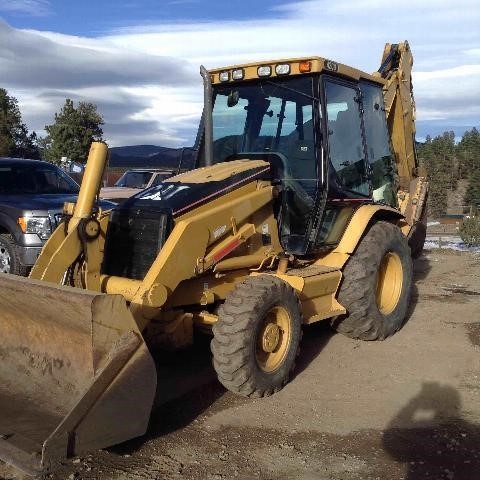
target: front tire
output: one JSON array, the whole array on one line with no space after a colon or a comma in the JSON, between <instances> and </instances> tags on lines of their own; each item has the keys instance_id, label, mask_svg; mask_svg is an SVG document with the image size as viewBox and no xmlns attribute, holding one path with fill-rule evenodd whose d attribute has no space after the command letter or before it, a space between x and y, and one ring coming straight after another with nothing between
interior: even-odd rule
<instances>
[{"instance_id":1,"label":"front tire","mask_svg":"<svg viewBox=\"0 0 480 480\"><path fill-rule=\"evenodd\" d=\"M22 276L26 276L28 272L28 268L21 264L18 254L16 250L16 245L14 239L10 234L6 233L2 233L0 236L0 273L9 273L18 275Z\"/></svg>"},{"instance_id":2,"label":"front tire","mask_svg":"<svg viewBox=\"0 0 480 480\"><path fill-rule=\"evenodd\" d=\"M338 300L347 310L347 314L333 319L331 323L335 330L350 337L365 340L382 340L394 334L403 324L408 310L412 280L412 260L407 240L398 227L387 222L381 221L374 224L361 241L357 249L348 261L343 271L343 277L338 296Z\"/></svg>"},{"instance_id":3,"label":"front tire","mask_svg":"<svg viewBox=\"0 0 480 480\"><path fill-rule=\"evenodd\" d=\"M248 278L236 286L219 309L218 320L213 327L214 338L211 343L213 362L219 380L228 390L246 397L264 397L279 391L287 382L294 368L302 333L301 327L302 319L299 300L292 287L277 277L269 275L261 275Z\"/></svg>"}]
</instances>

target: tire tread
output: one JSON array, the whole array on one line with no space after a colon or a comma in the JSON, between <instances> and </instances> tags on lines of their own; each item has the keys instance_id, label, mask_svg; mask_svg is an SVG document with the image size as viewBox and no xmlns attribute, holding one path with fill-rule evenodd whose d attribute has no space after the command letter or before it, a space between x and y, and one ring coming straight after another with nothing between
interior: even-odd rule
<instances>
[{"instance_id":1,"label":"tire tread","mask_svg":"<svg viewBox=\"0 0 480 480\"><path fill-rule=\"evenodd\" d=\"M292 287L276 277L269 275L250 276L235 287L218 311L218 320L213 327L214 337L211 342L211 349L213 356L213 364L220 382L229 390L243 396L255 398L267 396L279 391L287 382L295 364L294 359L298 355L301 336L301 309L299 300ZM258 315L263 306L273 303L286 302L293 316L291 347L295 351L287 353L285 365L281 365L275 372L281 370L280 374L271 375L261 372L252 355L255 330L259 320Z\"/></svg>"}]
</instances>

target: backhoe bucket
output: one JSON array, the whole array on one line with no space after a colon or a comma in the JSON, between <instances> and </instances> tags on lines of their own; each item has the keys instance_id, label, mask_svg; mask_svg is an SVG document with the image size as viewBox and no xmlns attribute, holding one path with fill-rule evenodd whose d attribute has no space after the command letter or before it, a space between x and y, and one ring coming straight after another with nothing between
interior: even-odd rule
<instances>
[{"instance_id":1,"label":"backhoe bucket","mask_svg":"<svg viewBox=\"0 0 480 480\"><path fill-rule=\"evenodd\" d=\"M154 362L133 319L122 296L101 294L0 273L0 459L15 466L29 475L35 475L50 470L55 463L70 456L116 444L145 433L155 393L157 376Z\"/></svg>"}]
</instances>

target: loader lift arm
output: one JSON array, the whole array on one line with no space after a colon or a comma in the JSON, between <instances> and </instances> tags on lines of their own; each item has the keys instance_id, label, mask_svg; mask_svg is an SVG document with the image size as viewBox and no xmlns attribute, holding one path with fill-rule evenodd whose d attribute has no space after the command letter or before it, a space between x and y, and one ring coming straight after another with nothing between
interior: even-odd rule
<instances>
[{"instance_id":1,"label":"loader lift arm","mask_svg":"<svg viewBox=\"0 0 480 480\"><path fill-rule=\"evenodd\" d=\"M43 249L30 274L30 278L62 284L65 273L81 254L88 258L87 269L84 275L85 288L96 291L100 291L100 266L101 260L100 253L103 249L103 239L108 218L100 212L94 216L93 206L100 189L103 174L107 160L107 145L102 142L92 142L82 184L76 204L67 204L64 208L64 227L56 229Z\"/></svg>"}]
</instances>

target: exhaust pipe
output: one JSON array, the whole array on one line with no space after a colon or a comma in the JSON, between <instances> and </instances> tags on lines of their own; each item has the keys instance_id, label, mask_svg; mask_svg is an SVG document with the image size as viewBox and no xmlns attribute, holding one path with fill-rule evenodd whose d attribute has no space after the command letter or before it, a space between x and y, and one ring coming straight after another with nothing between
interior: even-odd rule
<instances>
[{"instance_id":1,"label":"exhaust pipe","mask_svg":"<svg viewBox=\"0 0 480 480\"><path fill-rule=\"evenodd\" d=\"M213 130L212 111L213 107L212 102L212 87L210 75L203 65L200 68L200 73L203 79L204 89L204 143L205 163L207 167L213 164Z\"/></svg>"}]
</instances>

